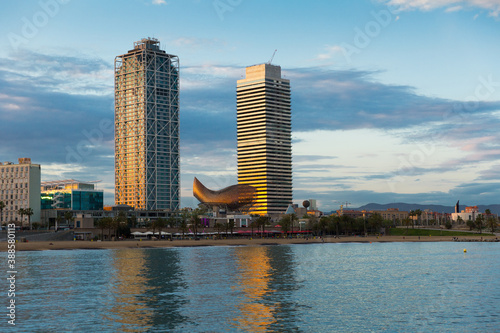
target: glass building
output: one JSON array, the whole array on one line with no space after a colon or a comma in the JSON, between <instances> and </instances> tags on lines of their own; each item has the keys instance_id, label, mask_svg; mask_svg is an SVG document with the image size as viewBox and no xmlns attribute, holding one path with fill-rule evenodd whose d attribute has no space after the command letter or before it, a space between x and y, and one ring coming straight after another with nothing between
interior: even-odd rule
<instances>
[{"instance_id":1,"label":"glass building","mask_svg":"<svg viewBox=\"0 0 500 333\"><path fill-rule=\"evenodd\" d=\"M58 181L49 181L41 183L41 209L60 209L83 210L103 210L103 190L95 189L94 182L82 182L71 179Z\"/></svg>"},{"instance_id":2,"label":"glass building","mask_svg":"<svg viewBox=\"0 0 500 333\"><path fill-rule=\"evenodd\" d=\"M160 42L153 38L146 38L134 43L134 49L115 58L115 204L126 204L136 209L159 210L178 210L180 202L179 127L179 60L177 56L171 55L160 49Z\"/></svg>"},{"instance_id":3,"label":"glass building","mask_svg":"<svg viewBox=\"0 0 500 333\"><path fill-rule=\"evenodd\" d=\"M287 208L292 202L292 161L291 138L291 104L290 81L281 77L281 67L269 64L246 67L246 78L237 81L237 135L238 183L250 185L257 188L257 198L249 213L264 215L273 215L284 214Z\"/></svg>"}]
</instances>

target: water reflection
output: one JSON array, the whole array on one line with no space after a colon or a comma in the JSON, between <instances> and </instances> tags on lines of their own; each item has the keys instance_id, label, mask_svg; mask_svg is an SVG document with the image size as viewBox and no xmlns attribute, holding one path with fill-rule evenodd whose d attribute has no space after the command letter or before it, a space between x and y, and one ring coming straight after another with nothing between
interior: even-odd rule
<instances>
[{"instance_id":1,"label":"water reflection","mask_svg":"<svg viewBox=\"0 0 500 333\"><path fill-rule=\"evenodd\" d=\"M183 321L184 317L179 312L179 308L182 303L182 298L176 290L183 287L179 277L179 271L177 255L175 251L131 249L115 250L113 262L114 272L112 277L111 290L113 297L109 304L109 314L103 314L104 318L115 323L114 328L122 332L136 332L149 330L153 327L169 329L174 328L178 323Z\"/></svg>"},{"instance_id":2,"label":"water reflection","mask_svg":"<svg viewBox=\"0 0 500 333\"><path fill-rule=\"evenodd\" d=\"M305 308L297 297L296 291L302 287L302 282L297 281L296 273L297 267L296 253L292 250L298 247L282 246L273 246L268 249L269 261L271 268L269 279L270 281L269 286L270 290L275 290L271 293L267 293L264 298L268 303L274 303L273 310L273 315L275 320L270 326L268 332L300 331L299 327L303 327L301 314Z\"/></svg>"},{"instance_id":3,"label":"water reflection","mask_svg":"<svg viewBox=\"0 0 500 333\"><path fill-rule=\"evenodd\" d=\"M500 249L497 244L467 244L468 256L463 256L463 244L442 243L332 244L229 248L225 247L168 249L92 250L23 252L16 253L18 275L16 281L16 330L21 332L230 332L295 332L303 330L309 332L421 331L432 332L450 331L485 332L498 331L499 321L497 306L500 299L500 291L495 284L500 273Z\"/></svg>"},{"instance_id":4,"label":"water reflection","mask_svg":"<svg viewBox=\"0 0 500 333\"><path fill-rule=\"evenodd\" d=\"M103 314L103 317L109 321L121 324L119 330L123 332L134 332L141 328L146 329L151 327L151 311L141 295L148 292L152 287L147 285L146 273L150 269L146 263L146 251L138 249L124 249L113 252L113 259L112 264L114 269L112 277L111 290L114 297L108 305L110 314Z\"/></svg>"},{"instance_id":5,"label":"water reflection","mask_svg":"<svg viewBox=\"0 0 500 333\"><path fill-rule=\"evenodd\" d=\"M239 275L235 277L237 284L237 288L243 293L243 297L237 307L241 314L234 318L233 325L239 329L251 332L262 332L266 331L268 327L276 321L273 315L274 306L266 304L263 298L267 293L274 292L269 288L270 280L270 273L272 269L267 247L244 247L235 252L237 260L237 271Z\"/></svg>"},{"instance_id":6,"label":"water reflection","mask_svg":"<svg viewBox=\"0 0 500 333\"><path fill-rule=\"evenodd\" d=\"M146 282L146 290L141 297L152 313L150 322L157 331L169 331L179 327L187 321L187 317L182 313L182 309L187 302L185 295L187 284L184 277L184 273L182 269L180 256L178 250L174 249L148 249L146 255L146 264L149 269L145 272Z\"/></svg>"}]
</instances>

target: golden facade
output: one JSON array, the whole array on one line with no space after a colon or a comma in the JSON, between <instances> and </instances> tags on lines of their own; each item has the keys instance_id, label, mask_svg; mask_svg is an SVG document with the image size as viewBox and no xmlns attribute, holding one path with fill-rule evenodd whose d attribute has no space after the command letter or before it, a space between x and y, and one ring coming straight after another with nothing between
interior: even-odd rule
<instances>
[{"instance_id":1,"label":"golden facade","mask_svg":"<svg viewBox=\"0 0 500 333\"><path fill-rule=\"evenodd\" d=\"M291 139L291 98L289 80L281 79L281 67L268 64L262 64L246 68L246 78L237 82L237 123L238 153L238 183L253 186L257 190L255 203L248 213L263 215L283 214L292 202L292 162Z\"/></svg>"},{"instance_id":2,"label":"golden facade","mask_svg":"<svg viewBox=\"0 0 500 333\"><path fill-rule=\"evenodd\" d=\"M129 205L137 209L159 210L166 209L175 210L179 208L180 190L179 146L179 66L178 57L166 53L160 49L158 39L148 38L135 43L134 49L123 55L116 57L115 64L115 203Z\"/></svg>"}]
</instances>

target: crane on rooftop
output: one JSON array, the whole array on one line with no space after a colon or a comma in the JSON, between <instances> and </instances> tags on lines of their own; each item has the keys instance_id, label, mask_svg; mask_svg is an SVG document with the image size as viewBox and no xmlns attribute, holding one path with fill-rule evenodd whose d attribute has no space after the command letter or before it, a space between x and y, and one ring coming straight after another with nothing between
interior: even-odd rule
<instances>
[{"instance_id":1,"label":"crane on rooftop","mask_svg":"<svg viewBox=\"0 0 500 333\"><path fill-rule=\"evenodd\" d=\"M269 61L268 62L269 65L271 65L273 59L277 51L277 49L275 49L273 54Z\"/></svg>"}]
</instances>

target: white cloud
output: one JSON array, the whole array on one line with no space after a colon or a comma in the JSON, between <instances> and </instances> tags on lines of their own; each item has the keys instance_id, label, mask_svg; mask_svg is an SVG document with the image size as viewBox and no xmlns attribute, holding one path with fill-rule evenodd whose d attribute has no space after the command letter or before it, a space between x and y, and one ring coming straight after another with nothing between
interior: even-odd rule
<instances>
[{"instance_id":1,"label":"white cloud","mask_svg":"<svg viewBox=\"0 0 500 333\"><path fill-rule=\"evenodd\" d=\"M325 48L324 53L320 53L317 57L316 60L329 60L340 54L343 54L344 50L341 46L337 45L332 45L334 46L327 45Z\"/></svg>"},{"instance_id":2,"label":"white cloud","mask_svg":"<svg viewBox=\"0 0 500 333\"><path fill-rule=\"evenodd\" d=\"M451 12L467 8L476 8L488 10L490 15L494 17L498 17L500 13L500 0L383 0L387 5L401 11L414 10L419 10L428 11L444 7L447 12Z\"/></svg>"},{"instance_id":3,"label":"white cloud","mask_svg":"<svg viewBox=\"0 0 500 333\"><path fill-rule=\"evenodd\" d=\"M458 11L464 8L461 6L454 6L446 8L445 12L453 12Z\"/></svg>"},{"instance_id":4,"label":"white cloud","mask_svg":"<svg viewBox=\"0 0 500 333\"><path fill-rule=\"evenodd\" d=\"M153 0L152 3L152 4L157 5L167 4L165 0Z\"/></svg>"}]
</instances>

